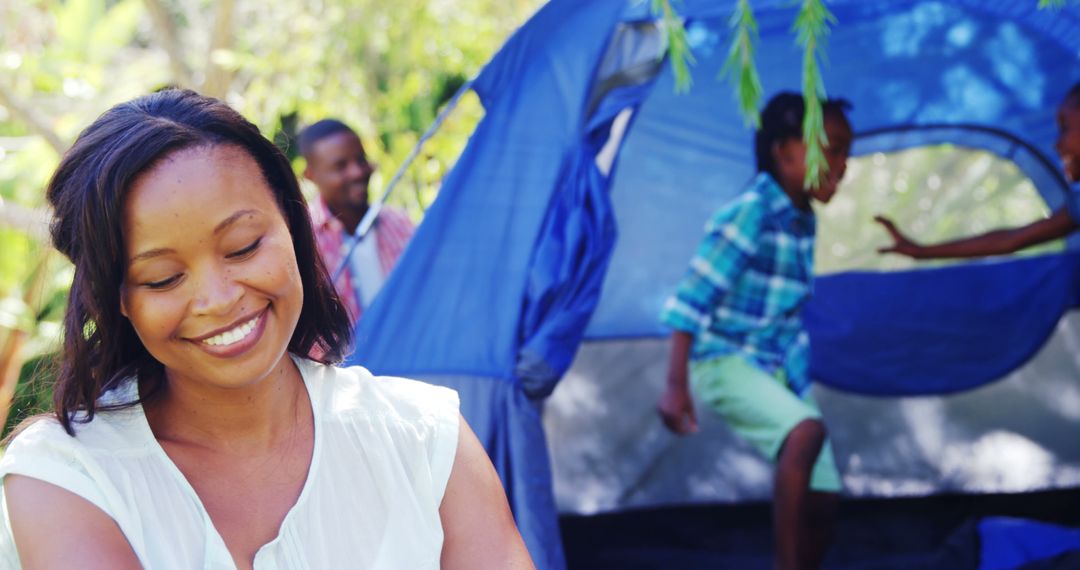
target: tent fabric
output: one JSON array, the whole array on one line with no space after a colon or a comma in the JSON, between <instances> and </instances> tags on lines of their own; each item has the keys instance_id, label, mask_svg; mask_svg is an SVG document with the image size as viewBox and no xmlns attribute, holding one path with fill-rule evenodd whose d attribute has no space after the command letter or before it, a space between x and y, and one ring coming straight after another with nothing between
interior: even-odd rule
<instances>
[{"instance_id":1,"label":"tent fabric","mask_svg":"<svg viewBox=\"0 0 1080 570\"><path fill-rule=\"evenodd\" d=\"M474 381L446 382L462 394L463 414L485 446L505 484L517 525L538 568L564 567L554 503L536 489L550 489L550 470L536 402L530 400L514 367L530 368L517 358L523 341L544 358L548 340L534 334L539 327L566 332L568 328L546 318L527 321L521 311L526 305L535 317L553 316L553 303L572 311L558 292L549 296L551 280L531 271L531 262L552 251L554 268L566 270L564 277L576 274L575 263L556 258L561 254L574 255L582 243L610 244L611 234L605 237L603 196L589 217L569 207L560 210L576 221L595 223L596 232L559 227L548 213L549 207L573 199L556 192L557 187L584 201L596 197L602 183L585 158L582 132L589 132L584 105L592 90L587 78L594 72L625 3L611 0L583 3L572 0L557 0L546 5L508 41L473 84L487 112L381 293L357 327L357 349L348 360L383 374L429 377L436 383L449 377L474 377ZM541 374L530 386L532 393L543 394L553 377ZM577 286L562 289L573 299ZM585 281L600 281L594 274L584 274ZM562 175L576 172L567 182Z\"/></svg>"},{"instance_id":2,"label":"tent fabric","mask_svg":"<svg viewBox=\"0 0 1080 570\"><path fill-rule=\"evenodd\" d=\"M1051 209L1063 206L1068 190L1053 158L1056 106L1080 73L1078 9L1063 10L1056 17L1020 15L1011 2L895 2L830 2L838 22L829 39L825 81L830 93L848 98L855 104L850 117L859 136L852 151L858 155L944 142L984 149L1015 162L1031 179ZM709 215L739 192L753 175L752 136L732 100L730 84L718 80L726 53L730 2L685 2L689 39L695 58L693 90L687 95L675 94L673 73L666 68L638 113L621 151L610 194L619 231L601 296L585 337L592 340L665 336L656 315L684 271ZM852 350L828 329L810 327L814 354L813 376L831 385L866 394L934 394L970 388L1000 377L1031 356L1069 303L1061 302L1056 311L1023 321L1035 328L1017 332L1024 350L997 351L1001 343L982 344L958 334L931 359L921 336L891 337L901 344L859 344L866 362L903 364L895 368L852 367L845 361ZM761 34L758 63L766 93L799 87L801 58L788 30L795 10L783 2L754 3ZM924 311L920 331L947 330L969 316L980 323L994 307L985 303L1013 296L1012 284L1004 280L978 281L979 294L954 298L949 316ZM916 274L890 273L872 284L896 281L934 283L955 274L951 269L931 269ZM850 288L849 306L868 307L882 298L874 288ZM856 327L847 339L874 332L881 324L843 314L845 324ZM1059 289L1040 293L1063 300L1071 292ZM816 288L825 297L833 286L823 277ZM911 361L894 358L895 352L928 356ZM924 291L908 290L916 297L939 295L932 286ZM1049 285L1067 288L1068 278ZM982 275L986 270L973 270L965 275ZM928 305L950 301L928 299ZM944 370L963 374L945 377Z\"/></svg>"},{"instance_id":3,"label":"tent fabric","mask_svg":"<svg viewBox=\"0 0 1080 570\"><path fill-rule=\"evenodd\" d=\"M1004 379L974 389L940 396L875 397L836 390L818 382L811 387L820 407L844 484L844 497L854 499L952 494L1019 493L1052 489L1080 489L1080 448L1072 434L1080 432L1080 311L1070 311L1039 354ZM669 433L656 415L655 404L664 387L670 344L665 338L584 341L573 366L544 407L545 431L550 447L556 501L561 513L589 514L684 504L740 503L769 500L774 479L771 462L733 432L720 417L699 406L699 433L681 438Z\"/></svg>"},{"instance_id":4,"label":"tent fabric","mask_svg":"<svg viewBox=\"0 0 1080 570\"><path fill-rule=\"evenodd\" d=\"M482 398L490 389L506 393L487 407L463 407L509 488L528 488L544 477L546 458L533 398L549 392L581 339L664 336L656 316L690 258L709 213L735 196L753 174L751 132L731 101L730 85L717 80L729 38L728 19L733 2L687 0L681 4L696 61L694 89L687 95L676 95L670 66L664 66L654 81L624 85L596 99L596 75L620 24L640 22L648 3L631 0L552 0L515 34L472 84L487 112L383 290L358 325L356 352L348 359L381 374L485 379L462 389L463 398ZM1055 105L1080 71L1080 10L1069 8L1048 15L1007 2L897 0L873 3L850 0L829 3L840 22L830 37L825 85L855 102L852 121L857 131L906 125L991 124L1028 142L1035 153L1052 156ZM872 393L890 385L908 393L956 390L984 382L986 371L941 379L936 372L943 366L966 370L957 360L982 354L973 346L961 354L944 353L874 377L827 359L818 366L833 383ZM758 66L767 93L799 87L801 54L791 41L791 4L780 0L755 2L760 34ZM925 312L924 330L946 332L950 321L977 314L986 322L1002 300L1013 299L1010 282L979 282L977 296L958 271L951 314ZM554 513L514 495L510 500L525 540L539 567L560 568ZM589 161L617 113L628 106L635 110L610 177L598 173ZM858 330L882 324L851 318L843 335L830 328L816 345L827 355L850 355L832 343L860 337ZM1039 338L1052 310L1011 320L1016 338ZM1034 181L1051 208L1063 205L1067 188L1051 175ZM901 347L864 344L868 361L885 362ZM887 274L879 282L931 279L954 274L935 269L919 275ZM959 129L950 142L976 145L986 137ZM892 336L916 355L924 339ZM853 290L850 303L871 302L875 291ZM508 460L525 449L536 470ZM1047 293L1063 307L1068 299L1062 290ZM1002 268L1002 279L1023 274Z\"/></svg>"},{"instance_id":5,"label":"tent fabric","mask_svg":"<svg viewBox=\"0 0 1080 570\"><path fill-rule=\"evenodd\" d=\"M813 378L833 388L874 395L914 395L967 390L1004 377L1036 353L1052 333L1062 314L1080 301L1080 251L1004 262L975 263L929 270L890 273L852 272L817 278L814 294L804 311L804 320L812 338L811 367Z\"/></svg>"},{"instance_id":6,"label":"tent fabric","mask_svg":"<svg viewBox=\"0 0 1080 570\"><path fill-rule=\"evenodd\" d=\"M1052 558L1068 552L1080 551L1080 530L1042 522L1009 517L988 517L981 520L978 525L980 541L980 562L977 570L1013 570L1030 563Z\"/></svg>"},{"instance_id":7,"label":"tent fabric","mask_svg":"<svg viewBox=\"0 0 1080 570\"><path fill-rule=\"evenodd\" d=\"M608 0L583 4L559 1L548 4L509 41L474 84L488 111L387 286L360 326L356 361L393 374L442 373L473 374L513 380L531 364L552 362L521 353L522 343L544 342L530 332L522 307L538 307L525 299L540 270L530 264L555 228L544 228L560 180L589 132L585 113L594 75L616 25L641 15L635 2ZM831 35L825 85L855 102L852 120L858 131L904 124L992 124L1031 143L1032 148L1049 157L1055 136L1054 108L1073 77L1080 77L1080 27L1075 9L1058 11L1057 18L1012 16L1006 3L897 2L886 3L838 2L831 5L840 23ZM697 78L691 95L676 95L669 66L648 93L620 150L619 167L612 175L610 198L619 234L585 338L664 336L656 315L680 276L709 214L737 193L752 174L751 134L734 105L717 104L731 99L730 86L715 79L722 65L727 28L725 2L685 4ZM758 65L768 91L796 87L799 80L799 58L788 29L794 10L767 2L757 9L761 36ZM1066 189L1045 181L1037 187L1052 208L1064 203ZM921 389L911 384L934 371L940 363L927 361L920 374L905 374L906 394ZM564 306L562 310L587 315L592 297L585 294L586 306ZM859 391L859 377L830 380ZM971 378L956 378L956 389L978 383ZM840 349L817 341L822 351L840 353ZM1008 295L1008 283L989 285ZM942 388L933 381L925 389L929 394ZM468 335L455 332L467 322ZM912 351L920 340L910 337ZM559 373L557 364L545 376Z\"/></svg>"},{"instance_id":8,"label":"tent fabric","mask_svg":"<svg viewBox=\"0 0 1080 570\"><path fill-rule=\"evenodd\" d=\"M547 443L540 419L540 404L526 395L517 384L492 377L457 375L417 375L416 379L457 390L460 400L461 412L487 452L498 473L517 523L537 568L562 568L566 565L557 526L553 519L557 510L552 487L550 462L546 451Z\"/></svg>"},{"instance_id":9,"label":"tent fabric","mask_svg":"<svg viewBox=\"0 0 1080 570\"><path fill-rule=\"evenodd\" d=\"M990 9L1005 10L1004 3L990 1L983 9L967 3L913 2L845 2L832 6L839 22L829 38L825 82L830 94L844 96L855 103L850 117L857 133L901 125L912 127L906 140L894 139L896 145L947 142L978 147L988 146L985 134L972 130L956 131L943 140L940 129L922 130L916 127L950 123L994 126L1024 140L1056 166L1053 144L1056 138L1055 110L1063 95L1080 75L1080 25L1076 25L1077 8L1057 12L1057 28L1071 21L1071 43L1058 42L1041 27L1025 27L1025 17L1002 20ZM600 302L586 338L663 335L655 314L684 270L710 213L737 194L753 174L752 137L732 101L731 86L717 79L725 56L727 20L721 16L689 21L689 36L696 60L693 90L687 95L675 94L672 71L666 68L640 112L623 147L611 194L620 232ZM800 88L799 53L790 38L791 9L766 10L755 4L761 23L758 65L766 92ZM1058 176L1032 179L1052 210L1064 205L1066 189ZM852 151L857 155L888 150L879 140L858 138ZM997 146L992 152L1008 151L1011 146ZM686 2L689 13L700 3Z\"/></svg>"},{"instance_id":10,"label":"tent fabric","mask_svg":"<svg viewBox=\"0 0 1080 570\"><path fill-rule=\"evenodd\" d=\"M547 4L509 40L473 83L487 113L449 175L402 258L358 328L357 350L351 359L386 373L450 373L489 376L513 381L523 300L534 250L560 177L578 149L585 126L584 103L591 90L588 82L623 6L623 1L576 2L561 0Z\"/></svg>"},{"instance_id":11,"label":"tent fabric","mask_svg":"<svg viewBox=\"0 0 1080 570\"><path fill-rule=\"evenodd\" d=\"M589 135L572 155L565 170L537 242L531 262L521 317L521 341L515 375L522 383L526 393L535 398L548 397L571 364L599 298L603 280L616 238L615 221L609 198L610 178L602 173L596 161L618 114L639 104L647 92L647 83L612 91L590 119Z\"/></svg>"},{"instance_id":12,"label":"tent fabric","mask_svg":"<svg viewBox=\"0 0 1080 570\"><path fill-rule=\"evenodd\" d=\"M585 133L576 149L571 150L534 248L521 313L518 354L514 374L531 398L548 397L571 363L599 300L603 280L616 238L615 220L609 197L610 173L615 166L615 155L611 156L606 147L620 143L625 124L616 132L613 128L619 117L637 108L648 94L662 58L662 48L655 26L618 26L596 73L598 79L589 96Z\"/></svg>"}]
</instances>

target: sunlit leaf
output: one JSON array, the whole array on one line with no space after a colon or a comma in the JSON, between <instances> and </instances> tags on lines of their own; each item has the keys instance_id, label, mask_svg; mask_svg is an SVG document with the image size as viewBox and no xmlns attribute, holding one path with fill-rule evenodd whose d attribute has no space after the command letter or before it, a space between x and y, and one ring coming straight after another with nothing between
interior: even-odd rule
<instances>
[{"instance_id":1,"label":"sunlit leaf","mask_svg":"<svg viewBox=\"0 0 1080 570\"><path fill-rule=\"evenodd\" d=\"M68 0L64 3L57 2L52 5L55 18L56 33L59 46L72 56L85 55L89 47L93 26L102 16L105 12L105 0Z\"/></svg>"}]
</instances>

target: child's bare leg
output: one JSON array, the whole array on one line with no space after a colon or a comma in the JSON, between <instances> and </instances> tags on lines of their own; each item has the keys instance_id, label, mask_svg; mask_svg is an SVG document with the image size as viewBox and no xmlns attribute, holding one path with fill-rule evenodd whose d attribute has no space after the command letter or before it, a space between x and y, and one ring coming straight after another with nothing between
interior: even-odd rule
<instances>
[{"instance_id":1,"label":"child's bare leg","mask_svg":"<svg viewBox=\"0 0 1080 570\"><path fill-rule=\"evenodd\" d=\"M778 456L774 486L773 522L776 551L775 569L780 570L800 570L803 558L800 553L807 541L804 523L811 472L825 440L826 433L824 425L818 420L808 419L799 423L787 436Z\"/></svg>"},{"instance_id":2,"label":"child's bare leg","mask_svg":"<svg viewBox=\"0 0 1080 570\"><path fill-rule=\"evenodd\" d=\"M801 548L801 560L805 569L817 569L821 567L832 540L835 523L835 517L839 499L839 493L810 491L806 499L804 520L806 541Z\"/></svg>"}]
</instances>

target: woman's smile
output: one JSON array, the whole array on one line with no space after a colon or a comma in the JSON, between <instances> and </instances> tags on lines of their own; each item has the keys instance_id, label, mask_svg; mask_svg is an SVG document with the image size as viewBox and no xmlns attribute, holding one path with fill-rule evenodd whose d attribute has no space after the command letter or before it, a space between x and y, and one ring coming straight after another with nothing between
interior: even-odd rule
<instances>
[{"instance_id":1,"label":"woman's smile","mask_svg":"<svg viewBox=\"0 0 1080 570\"><path fill-rule=\"evenodd\" d=\"M258 343L266 327L266 323L270 310L269 306L254 315L241 318L236 323L189 340L211 355L224 358L229 358L242 355Z\"/></svg>"}]
</instances>

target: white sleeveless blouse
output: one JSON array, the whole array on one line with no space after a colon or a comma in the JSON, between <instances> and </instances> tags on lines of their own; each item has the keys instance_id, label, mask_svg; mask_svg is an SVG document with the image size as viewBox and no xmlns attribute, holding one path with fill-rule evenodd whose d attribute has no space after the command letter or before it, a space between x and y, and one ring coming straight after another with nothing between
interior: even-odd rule
<instances>
[{"instance_id":1,"label":"white sleeveless blouse","mask_svg":"<svg viewBox=\"0 0 1080 570\"><path fill-rule=\"evenodd\" d=\"M253 565L258 570L355 568L378 569L438 569L443 539L439 508L456 453L459 423L457 393L451 390L401 378L375 377L361 367L341 369L295 358L310 396L315 420L314 449L307 479L295 505L286 515L276 538L259 549ZM15 438L0 461L0 476L19 474L49 482L85 498L115 520L144 567L153 570L190 569L223 570L236 568L229 552L192 487L154 439L141 405L98 414L89 424L76 424L76 437L69 437L55 420L40 420ZM4 499L0 533L0 568L19 568ZM136 383L131 380L117 390L120 401L131 401L136 394Z\"/></svg>"}]
</instances>

